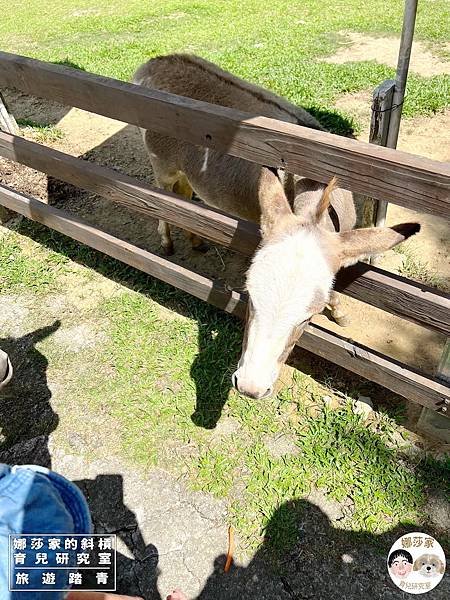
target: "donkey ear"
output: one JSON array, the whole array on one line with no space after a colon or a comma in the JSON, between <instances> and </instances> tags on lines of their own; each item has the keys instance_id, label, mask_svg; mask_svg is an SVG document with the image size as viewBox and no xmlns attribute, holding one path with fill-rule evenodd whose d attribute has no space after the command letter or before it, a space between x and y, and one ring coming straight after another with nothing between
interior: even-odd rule
<instances>
[{"instance_id":1,"label":"donkey ear","mask_svg":"<svg viewBox=\"0 0 450 600\"><path fill-rule=\"evenodd\" d=\"M261 172L259 196L261 213L260 222L260 228L263 239L278 231L283 225L287 218L294 216L280 181L268 168L263 168Z\"/></svg>"},{"instance_id":2,"label":"donkey ear","mask_svg":"<svg viewBox=\"0 0 450 600\"><path fill-rule=\"evenodd\" d=\"M321 198L317 205L315 212L314 219L315 223L319 223L324 213L328 210L331 200L331 196L333 192L337 186L337 178L338 177L334 176L323 191Z\"/></svg>"},{"instance_id":3,"label":"donkey ear","mask_svg":"<svg viewBox=\"0 0 450 600\"><path fill-rule=\"evenodd\" d=\"M340 243L339 256L339 261L340 267L345 267L354 264L360 260L385 252L420 231L420 224L416 223L405 223L389 228L366 228L353 230L339 234Z\"/></svg>"}]
</instances>

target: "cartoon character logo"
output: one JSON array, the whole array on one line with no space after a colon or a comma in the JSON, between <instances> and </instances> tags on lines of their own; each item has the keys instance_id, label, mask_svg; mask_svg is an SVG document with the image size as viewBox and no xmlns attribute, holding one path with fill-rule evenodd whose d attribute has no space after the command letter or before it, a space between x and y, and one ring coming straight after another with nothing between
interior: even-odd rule
<instances>
[{"instance_id":1,"label":"cartoon character logo","mask_svg":"<svg viewBox=\"0 0 450 600\"><path fill-rule=\"evenodd\" d=\"M411 554L407 551L402 549L398 549L391 553L389 557L388 562L389 569L392 575L400 579L406 579L413 569L413 558Z\"/></svg>"},{"instance_id":2,"label":"cartoon character logo","mask_svg":"<svg viewBox=\"0 0 450 600\"><path fill-rule=\"evenodd\" d=\"M408 594L426 594L439 585L446 571L446 560L444 552L438 541L433 537L425 533L413 531L405 534L395 541L390 549L387 560L387 568L390 578L397 587Z\"/></svg>"}]
</instances>

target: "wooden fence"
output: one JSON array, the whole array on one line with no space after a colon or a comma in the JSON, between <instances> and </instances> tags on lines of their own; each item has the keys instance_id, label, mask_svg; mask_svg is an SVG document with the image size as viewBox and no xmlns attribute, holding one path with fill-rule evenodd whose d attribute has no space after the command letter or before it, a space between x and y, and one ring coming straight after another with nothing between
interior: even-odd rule
<instances>
[{"instance_id":1,"label":"wooden fence","mask_svg":"<svg viewBox=\"0 0 450 600\"><path fill-rule=\"evenodd\" d=\"M253 117L245 113L141 87L62 66L0 52L0 88L9 87L183 139L261 164L284 168L325 183L336 174L345 188L419 211L450 218L450 165L405 153L262 117ZM162 218L169 223L189 230L209 240L248 255L254 251L259 242L258 228L254 225L153 187L128 176L5 132L0 132L0 155L102 196L152 218ZM228 290L220 283L175 264L164 258L130 244L88 224L76 216L1 185L0 204L160 279L241 318L245 315L246 294ZM298 342L300 346L422 405L446 415L450 404L450 388L437 378L429 377L408 366L315 325L310 325ZM450 297L437 290L369 265L360 263L339 273L335 289L352 297L448 336L450 332Z\"/></svg>"}]
</instances>

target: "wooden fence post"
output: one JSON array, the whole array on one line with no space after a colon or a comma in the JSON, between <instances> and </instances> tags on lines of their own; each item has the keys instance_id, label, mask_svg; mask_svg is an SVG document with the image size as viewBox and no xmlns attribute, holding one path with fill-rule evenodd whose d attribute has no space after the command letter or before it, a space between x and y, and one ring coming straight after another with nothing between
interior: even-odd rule
<instances>
[{"instance_id":1,"label":"wooden fence post","mask_svg":"<svg viewBox=\"0 0 450 600\"><path fill-rule=\"evenodd\" d=\"M370 131L370 142L383 146L387 146L387 141L391 115L395 84L395 80L387 80L375 89L373 97L372 111ZM385 221L387 208L387 202L383 200L376 201L375 220L375 225L381 227L385 225Z\"/></svg>"},{"instance_id":2,"label":"wooden fence post","mask_svg":"<svg viewBox=\"0 0 450 600\"><path fill-rule=\"evenodd\" d=\"M397 66L396 77L393 89L393 94L388 111L389 115L386 139L382 145L391 148L396 148L398 137L405 93L414 33L418 0L405 0L405 6ZM376 218L375 222L376 226L384 226L385 222L388 202L382 200L377 202Z\"/></svg>"},{"instance_id":3,"label":"wooden fence post","mask_svg":"<svg viewBox=\"0 0 450 600\"><path fill-rule=\"evenodd\" d=\"M381 146L386 146L395 85L395 80L386 80L379 85L373 92L372 100L369 142ZM371 227L375 224L378 226L384 226L384 219L380 217L386 214L387 202L383 200L379 200L366 196L361 196L361 206L362 214L358 216L358 226L365 227ZM377 258L368 259L369 264L374 264Z\"/></svg>"},{"instance_id":4,"label":"wooden fence post","mask_svg":"<svg viewBox=\"0 0 450 600\"><path fill-rule=\"evenodd\" d=\"M395 80L386 80L377 87L373 93L372 110L370 128L369 142L382 146L386 146L388 136L395 85ZM384 226L387 207L387 202L383 200L379 200L367 199L365 205L369 207L365 211L367 221L365 220L364 225L369 226L369 225Z\"/></svg>"},{"instance_id":5,"label":"wooden fence post","mask_svg":"<svg viewBox=\"0 0 450 600\"><path fill-rule=\"evenodd\" d=\"M8 110L4 98L0 92L0 130L4 131L8 133L17 135L19 133L19 129L17 124L12 114Z\"/></svg>"},{"instance_id":6,"label":"wooden fence post","mask_svg":"<svg viewBox=\"0 0 450 600\"><path fill-rule=\"evenodd\" d=\"M19 130L18 126L12 114L10 114L8 110L2 94L0 92L0 130L12 134L18 134ZM0 224L4 224L17 214L9 210L2 206L0 206Z\"/></svg>"},{"instance_id":7,"label":"wooden fence post","mask_svg":"<svg viewBox=\"0 0 450 600\"><path fill-rule=\"evenodd\" d=\"M392 110L395 87L395 80L386 80L374 90L373 95L372 111L369 141L378 145L387 146ZM450 407L446 403L441 410L441 414L427 408L423 408L417 422L417 428L450 444ZM368 222L382 228L385 224L388 202L381 200L366 199L365 206L365 215L364 227ZM444 349L438 369L437 376L447 383L450 383L450 338L448 338Z\"/></svg>"},{"instance_id":8,"label":"wooden fence post","mask_svg":"<svg viewBox=\"0 0 450 600\"><path fill-rule=\"evenodd\" d=\"M434 438L438 438L446 443L450 443L450 403L444 400L440 413L426 408L422 408L421 413L417 422L417 428L427 434ZM438 369L437 376L445 383L450 383L450 337L446 342Z\"/></svg>"}]
</instances>

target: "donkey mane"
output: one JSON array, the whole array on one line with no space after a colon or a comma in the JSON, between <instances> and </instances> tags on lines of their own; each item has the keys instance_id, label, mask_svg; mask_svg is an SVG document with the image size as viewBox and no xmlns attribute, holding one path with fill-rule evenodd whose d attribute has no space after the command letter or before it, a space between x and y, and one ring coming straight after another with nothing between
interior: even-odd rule
<instances>
[{"instance_id":1,"label":"donkey mane","mask_svg":"<svg viewBox=\"0 0 450 600\"><path fill-rule=\"evenodd\" d=\"M221 69L220 67L200 57L190 54L176 53L166 56L156 57L152 60L156 62L162 60L166 62L179 63L183 63L186 65L194 65L207 76L211 76L250 95L259 101L273 106L292 118L294 123L314 129L326 131L313 116L305 110L292 104L288 101L270 92ZM137 81L147 74L142 67L142 73L139 69L133 79Z\"/></svg>"}]
</instances>

